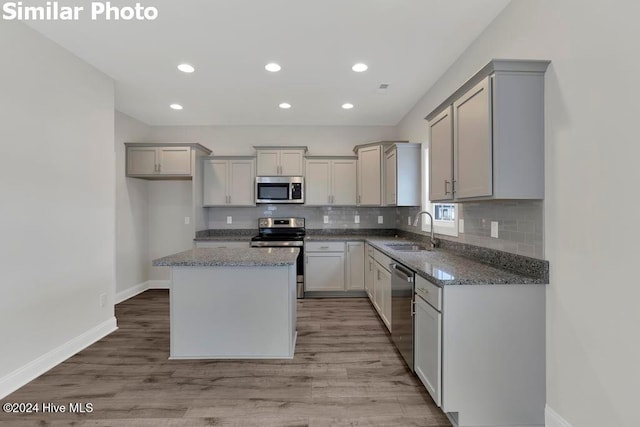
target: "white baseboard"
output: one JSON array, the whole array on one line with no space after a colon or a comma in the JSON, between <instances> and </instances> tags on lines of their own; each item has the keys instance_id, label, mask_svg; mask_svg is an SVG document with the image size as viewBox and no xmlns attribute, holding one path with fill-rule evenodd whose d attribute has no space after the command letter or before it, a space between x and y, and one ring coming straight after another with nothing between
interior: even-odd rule
<instances>
[{"instance_id":1,"label":"white baseboard","mask_svg":"<svg viewBox=\"0 0 640 427\"><path fill-rule=\"evenodd\" d=\"M147 281L148 285L148 289L170 289L170 285L171 281L169 280L151 280Z\"/></svg>"},{"instance_id":2,"label":"white baseboard","mask_svg":"<svg viewBox=\"0 0 640 427\"><path fill-rule=\"evenodd\" d=\"M115 316L76 337L12 372L0 379L0 400L69 358L118 329Z\"/></svg>"},{"instance_id":3,"label":"white baseboard","mask_svg":"<svg viewBox=\"0 0 640 427\"><path fill-rule=\"evenodd\" d=\"M118 304L131 298L149 289L170 289L170 280L150 280L133 286L125 290L118 292L115 296L115 304Z\"/></svg>"},{"instance_id":4,"label":"white baseboard","mask_svg":"<svg viewBox=\"0 0 640 427\"><path fill-rule=\"evenodd\" d=\"M545 427L572 427L572 425L563 418L560 415L547 405L545 407Z\"/></svg>"}]
</instances>

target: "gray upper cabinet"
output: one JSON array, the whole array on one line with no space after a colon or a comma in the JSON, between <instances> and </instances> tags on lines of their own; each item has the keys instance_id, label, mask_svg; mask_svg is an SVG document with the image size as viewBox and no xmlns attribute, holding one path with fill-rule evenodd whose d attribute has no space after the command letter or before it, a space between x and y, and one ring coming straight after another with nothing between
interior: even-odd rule
<instances>
[{"instance_id":1,"label":"gray upper cabinet","mask_svg":"<svg viewBox=\"0 0 640 427\"><path fill-rule=\"evenodd\" d=\"M430 174L429 181L429 194L431 200L445 201L453 199L452 185L453 179L453 119L452 106L449 106L440 113L429 122L430 134L429 167Z\"/></svg>"},{"instance_id":2,"label":"gray upper cabinet","mask_svg":"<svg viewBox=\"0 0 640 427\"><path fill-rule=\"evenodd\" d=\"M430 129L429 170L429 197L431 201L467 201L501 199L544 199L544 74L550 61L493 60L477 73L427 117Z\"/></svg>"},{"instance_id":3,"label":"gray upper cabinet","mask_svg":"<svg viewBox=\"0 0 640 427\"><path fill-rule=\"evenodd\" d=\"M126 176L147 179L191 179L193 175L196 155L207 155L212 152L199 144L191 143L125 143L126 149Z\"/></svg>"},{"instance_id":4,"label":"gray upper cabinet","mask_svg":"<svg viewBox=\"0 0 640 427\"><path fill-rule=\"evenodd\" d=\"M421 144L413 143L399 143L394 144L387 148L385 152L384 175L385 187L384 185L385 205L390 206L421 206Z\"/></svg>"},{"instance_id":5,"label":"gray upper cabinet","mask_svg":"<svg viewBox=\"0 0 640 427\"><path fill-rule=\"evenodd\" d=\"M454 119L454 156L456 163L454 170L455 194L457 198L487 197L492 196L493 183L492 166L492 141L490 79L489 76L453 103Z\"/></svg>"},{"instance_id":6,"label":"gray upper cabinet","mask_svg":"<svg viewBox=\"0 0 640 427\"><path fill-rule=\"evenodd\" d=\"M257 176L303 176L304 172L304 157L308 147L292 147L270 146L255 146L257 159Z\"/></svg>"},{"instance_id":7,"label":"gray upper cabinet","mask_svg":"<svg viewBox=\"0 0 640 427\"><path fill-rule=\"evenodd\" d=\"M255 157L217 157L203 159L203 206L255 206L255 198L254 194L255 180Z\"/></svg>"},{"instance_id":8,"label":"gray upper cabinet","mask_svg":"<svg viewBox=\"0 0 640 427\"><path fill-rule=\"evenodd\" d=\"M361 206L381 206L385 205L385 185L384 178L385 152L388 147L396 143L393 141L381 141L372 143L357 145L354 150L358 157L357 168L357 204ZM407 141L398 141L403 143Z\"/></svg>"}]
</instances>

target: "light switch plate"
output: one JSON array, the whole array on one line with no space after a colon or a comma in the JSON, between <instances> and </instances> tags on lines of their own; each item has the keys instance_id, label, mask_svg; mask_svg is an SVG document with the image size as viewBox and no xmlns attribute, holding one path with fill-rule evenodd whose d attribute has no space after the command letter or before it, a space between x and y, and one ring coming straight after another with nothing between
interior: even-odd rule
<instances>
[{"instance_id":1,"label":"light switch plate","mask_svg":"<svg viewBox=\"0 0 640 427\"><path fill-rule=\"evenodd\" d=\"M498 238L498 222L496 221L491 221L491 237L494 238Z\"/></svg>"},{"instance_id":2,"label":"light switch plate","mask_svg":"<svg viewBox=\"0 0 640 427\"><path fill-rule=\"evenodd\" d=\"M184 216L184 223L185 225L189 225L190 223L190 217L186 216L185 218Z\"/></svg>"},{"instance_id":3,"label":"light switch plate","mask_svg":"<svg viewBox=\"0 0 640 427\"><path fill-rule=\"evenodd\" d=\"M354 223L358 224L359 222L360 224L360 217L359 215L355 215L354 218Z\"/></svg>"},{"instance_id":4,"label":"light switch plate","mask_svg":"<svg viewBox=\"0 0 640 427\"><path fill-rule=\"evenodd\" d=\"M227 216L227 224L232 224L232 216Z\"/></svg>"},{"instance_id":5,"label":"light switch plate","mask_svg":"<svg viewBox=\"0 0 640 427\"><path fill-rule=\"evenodd\" d=\"M462 219L459 220L459 224L458 228L460 229L458 229L459 233L464 233L464 220Z\"/></svg>"},{"instance_id":6,"label":"light switch plate","mask_svg":"<svg viewBox=\"0 0 640 427\"><path fill-rule=\"evenodd\" d=\"M383 224L383 216L378 216L378 224Z\"/></svg>"},{"instance_id":7,"label":"light switch plate","mask_svg":"<svg viewBox=\"0 0 640 427\"><path fill-rule=\"evenodd\" d=\"M324 215L323 218L323 220L324 224L328 224L329 222L329 217L328 215Z\"/></svg>"}]
</instances>

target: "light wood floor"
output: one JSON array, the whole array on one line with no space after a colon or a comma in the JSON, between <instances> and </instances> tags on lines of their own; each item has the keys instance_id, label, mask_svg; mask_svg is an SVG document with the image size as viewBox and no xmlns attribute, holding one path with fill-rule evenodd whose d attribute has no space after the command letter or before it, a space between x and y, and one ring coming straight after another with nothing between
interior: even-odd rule
<instances>
[{"instance_id":1,"label":"light wood floor","mask_svg":"<svg viewBox=\"0 0 640 427\"><path fill-rule=\"evenodd\" d=\"M93 403L94 412L86 414L44 414L17 415L0 412L0 424L13 427L38 425L139 426L415 426L442 427L451 425L444 414L436 407L417 379L408 370L395 350L382 324L367 299L307 299L299 301L297 326L298 337L294 360L250 361L169 361L169 318L168 291L151 290L115 306L119 330L81 352L4 399L1 402L50 402L67 405L71 402Z\"/></svg>"}]
</instances>

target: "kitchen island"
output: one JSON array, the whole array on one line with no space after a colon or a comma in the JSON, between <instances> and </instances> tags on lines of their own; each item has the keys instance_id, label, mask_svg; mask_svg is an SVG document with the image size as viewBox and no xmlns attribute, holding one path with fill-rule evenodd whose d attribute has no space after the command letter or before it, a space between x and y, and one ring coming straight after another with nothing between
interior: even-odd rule
<instances>
[{"instance_id":1,"label":"kitchen island","mask_svg":"<svg viewBox=\"0 0 640 427\"><path fill-rule=\"evenodd\" d=\"M196 248L155 260L153 266L171 266L170 305L170 359L260 359L293 358L296 338L296 262L299 252L298 248Z\"/></svg>"}]
</instances>

